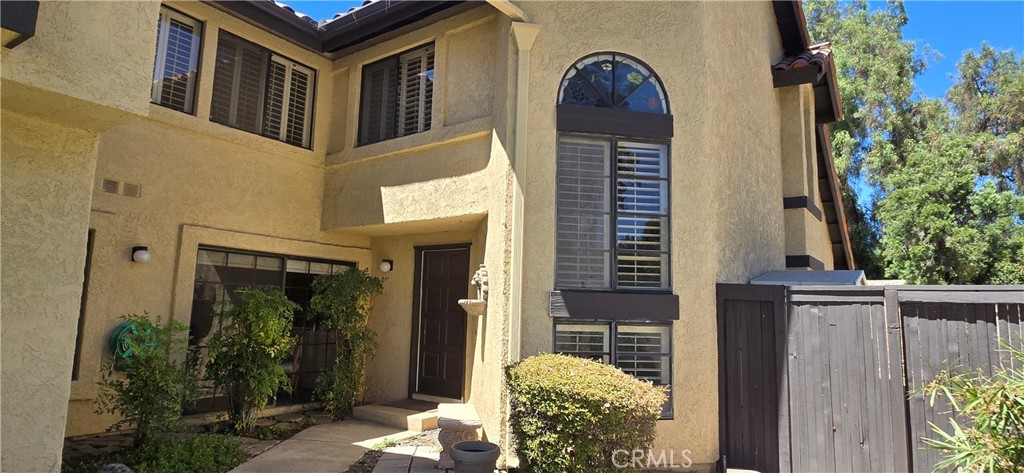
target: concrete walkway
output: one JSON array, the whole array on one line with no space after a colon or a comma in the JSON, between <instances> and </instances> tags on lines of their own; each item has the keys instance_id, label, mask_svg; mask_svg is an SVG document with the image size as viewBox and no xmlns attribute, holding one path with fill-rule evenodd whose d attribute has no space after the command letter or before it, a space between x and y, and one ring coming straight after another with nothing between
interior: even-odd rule
<instances>
[{"instance_id":1,"label":"concrete walkway","mask_svg":"<svg viewBox=\"0 0 1024 473\"><path fill-rule=\"evenodd\" d=\"M436 469L439 453L435 448L423 446L406 446L404 447L390 447L386 449L374 468L373 473L441 473Z\"/></svg>"},{"instance_id":2,"label":"concrete walkway","mask_svg":"<svg viewBox=\"0 0 1024 473\"><path fill-rule=\"evenodd\" d=\"M233 469L231 473L288 473L292 472L329 473L341 473L375 445L385 440L400 440L418 433L358 420L346 420L337 422L313 426L297 434Z\"/></svg>"}]
</instances>

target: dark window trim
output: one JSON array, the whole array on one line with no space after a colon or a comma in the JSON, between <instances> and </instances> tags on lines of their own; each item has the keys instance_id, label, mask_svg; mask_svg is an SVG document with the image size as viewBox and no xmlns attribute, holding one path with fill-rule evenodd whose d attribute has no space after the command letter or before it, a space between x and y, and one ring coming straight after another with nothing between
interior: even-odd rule
<instances>
[{"instance_id":1,"label":"dark window trim","mask_svg":"<svg viewBox=\"0 0 1024 473\"><path fill-rule=\"evenodd\" d=\"M671 223L673 218L671 185L672 179L672 146L670 140L662 140L624 136L619 134L558 133L556 137L556 148L558 139L564 136L591 139L601 139L608 140L611 146L609 159L610 185L609 191L610 205L610 237L611 246L609 250L610 258L609 287L605 289L560 288L557 284L557 265L553 269L556 290L561 290L585 292L613 292L655 294L659 293L671 294L673 285L672 274L672 240ZM640 288L634 287L618 288L618 263L617 226L618 212L615 191L618 174L616 165L618 140L640 143L662 145L666 145L666 172L668 177L657 179L668 183L666 187L666 197L668 205L667 215L669 222L668 227L664 229L664 235L668 243L668 260L666 277L667 288ZM555 188L557 194L557 165L556 163ZM556 259L557 257L557 234L556 236ZM557 198L556 200L556 220L557 218Z\"/></svg>"},{"instance_id":2,"label":"dark window trim","mask_svg":"<svg viewBox=\"0 0 1024 473\"><path fill-rule=\"evenodd\" d=\"M205 52L205 37L207 30L207 22L162 3L161 7L191 19L199 24L201 28L199 36L199 45L197 53L196 76L194 81L191 105L192 112L188 112L181 110L177 110L160 103L151 101L150 103L176 112L183 113L190 116L197 116L198 110L198 106L199 86L202 75L202 59ZM157 46L159 47L160 38L157 36Z\"/></svg>"},{"instance_id":3,"label":"dark window trim","mask_svg":"<svg viewBox=\"0 0 1024 473\"><path fill-rule=\"evenodd\" d=\"M801 195L803 196L784 197L783 202L783 208L787 210L790 209L805 209L811 213L818 221L822 221L822 210L820 210L810 197L806 195Z\"/></svg>"},{"instance_id":4,"label":"dark window trim","mask_svg":"<svg viewBox=\"0 0 1024 473\"><path fill-rule=\"evenodd\" d=\"M608 365L618 368L617 359L617 337L619 325L634 326L664 326L669 328L668 344L668 351L648 354L654 356L667 356L669 363L668 371L669 375L668 384L668 397L665 401L669 411L660 415L658 420L674 420L674 365L675 361L674 346L674 326L672 322L645 320L606 320L584 319L574 319L570 320L556 320L552 325L552 352L573 356L582 355L603 356L607 355L611 361ZM559 352L555 349L557 341L557 329L559 324L564 325L579 325L584 324L605 325L609 326L609 352L587 352L565 353Z\"/></svg>"},{"instance_id":5,"label":"dark window trim","mask_svg":"<svg viewBox=\"0 0 1024 473\"><path fill-rule=\"evenodd\" d=\"M435 62L435 77L431 82L437 82L436 70L436 41L430 41L403 50L399 52L377 60L359 65L359 90L356 99L358 104L356 141L355 147L367 146L388 141L406 136L410 136L428 131L432 128L409 135L397 136L399 114L398 97L400 90L401 79L398 75L401 68L400 57L412 52L434 46ZM391 112L394 120L396 136L385 138L375 141L363 143L361 139L363 132L363 117L364 109L362 99L365 88L365 72L367 68L388 61L394 61L396 65L396 99L395 107ZM431 107L431 122L433 118L433 107ZM430 99L433 103L434 94Z\"/></svg>"},{"instance_id":6,"label":"dark window trim","mask_svg":"<svg viewBox=\"0 0 1024 473\"><path fill-rule=\"evenodd\" d=\"M89 229L87 238L86 255L84 267L84 275L82 292L80 300L80 304L79 317L77 323L77 330L74 353L71 380L75 381L79 379L82 346L85 326L85 318L87 306L87 302L95 242L96 229Z\"/></svg>"},{"instance_id":7,"label":"dark window trim","mask_svg":"<svg viewBox=\"0 0 1024 473\"><path fill-rule=\"evenodd\" d=\"M670 321L679 320L679 297L671 293L577 290L554 290L549 293L549 316L558 319L639 320Z\"/></svg>"},{"instance_id":8,"label":"dark window trim","mask_svg":"<svg viewBox=\"0 0 1024 473\"><path fill-rule=\"evenodd\" d=\"M282 253L278 253L255 250L251 250L218 246L212 245L199 244L197 247L197 255L199 250L207 250L268 257L278 257L293 260L297 260L322 263L347 265L354 268L358 267L357 263L352 261L325 259L327 258L309 257Z\"/></svg>"},{"instance_id":9,"label":"dark window trim","mask_svg":"<svg viewBox=\"0 0 1024 473\"><path fill-rule=\"evenodd\" d=\"M557 122L556 126L559 131L578 133L610 134L651 139L669 139L673 137L674 131L673 115L669 114L662 114L596 107L590 107L575 105L560 104L556 106Z\"/></svg>"},{"instance_id":10,"label":"dark window trim","mask_svg":"<svg viewBox=\"0 0 1024 473\"><path fill-rule=\"evenodd\" d=\"M290 57L238 35L220 26L217 38L219 47L220 34L224 33L232 36L239 40L250 44L264 51L270 55L274 55L308 69L312 72L311 84L312 88L310 99L310 124L308 132L309 136L309 146L296 145L262 133L242 129L213 119L211 114L209 121L232 129L262 137L291 146L312 151L315 139L316 103L319 73L317 69L302 62L294 60ZM268 55L267 62L267 69L263 71L263 81L264 93L268 85L267 81L271 59ZM261 111L260 122L262 123L266 109L266 100Z\"/></svg>"}]
</instances>

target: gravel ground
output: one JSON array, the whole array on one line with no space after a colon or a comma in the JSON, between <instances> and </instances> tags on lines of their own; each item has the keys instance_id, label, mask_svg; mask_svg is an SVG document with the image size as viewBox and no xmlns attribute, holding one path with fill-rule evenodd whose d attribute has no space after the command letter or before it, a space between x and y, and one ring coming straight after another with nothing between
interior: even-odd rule
<instances>
[{"instance_id":1,"label":"gravel ground","mask_svg":"<svg viewBox=\"0 0 1024 473\"><path fill-rule=\"evenodd\" d=\"M440 450L440 445L437 439L439 431L439 429L425 431L412 437L404 439L393 444L381 445L376 448L365 453L358 461L347 468L343 473L371 473L384 452L383 450L389 447L426 446Z\"/></svg>"}]
</instances>

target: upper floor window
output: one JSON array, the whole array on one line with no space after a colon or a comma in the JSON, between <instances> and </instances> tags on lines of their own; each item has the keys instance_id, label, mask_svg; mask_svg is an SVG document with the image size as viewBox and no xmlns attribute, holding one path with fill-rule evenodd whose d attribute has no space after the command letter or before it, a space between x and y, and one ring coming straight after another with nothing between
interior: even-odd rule
<instances>
[{"instance_id":1,"label":"upper floor window","mask_svg":"<svg viewBox=\"0 0 1024 473\"><path fill-rule=\"evenodd\" d=\"M360 106L359 145L365 145L430 130L434 72L434 44L429 44L404 53L381 60L363 67Z\"/></svg>"},{"instance_id":2,"label":"upper floor window","mask_svg":"<svg viewBox=\"0 0 1024 473\"><path fill-rule=\"evenodd\" d=\"M565 74L559 94L558 125L560 130L556 171L557 186L556 209L556 285L557 289L634 290L670 290L669 138L672 126L665 95L659 79L640 61L622 54L595 54L579 61Z\"/></svg>"},{"instance_id":3,"label":"upper floor window","mask_svg":"<svg viewBox=\"0 0 1024 473\"><path fill-rule=\"evenodd\" d=\"M194 112L194 100L198 71L199 54L202 34L202 25L198 20L162 6L160 10L157 34L157 41L151 97L152 103L190 114Z\"/></svg>"},{"instance_id":4,"label":"upper floor window","mask_svg":"<svg viewBox=\"0 0 1024 473\"><path fill-rule=\"evenodd\" d=\"M309 148L311 139L313 99L315 88L315 72L310 68L224 31L219 33L210 120L215 122L276 139L293 145Z\"/></svg>"}]
</instances>

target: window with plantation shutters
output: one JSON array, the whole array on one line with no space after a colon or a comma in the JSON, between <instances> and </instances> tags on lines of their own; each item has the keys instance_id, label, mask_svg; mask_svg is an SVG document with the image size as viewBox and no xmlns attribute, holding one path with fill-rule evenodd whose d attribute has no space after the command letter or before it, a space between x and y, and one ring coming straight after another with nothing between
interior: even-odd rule
<instances>
[{"instance_id":1,"label":"window with plantation shutters","mask_svg":"<svg viewBox=\"0 0 1024 473\"><path fill-rule=\"evenodd\" d=\"M434 46L431 44L363 66L360 105L360 121L359 144L364 145L430 130L433 95L434 63Z\"/></svg>"},{"instance_id":2,"label":"window with plantation shutters","mask_svg":"<svg viewBox=\"0 0 1024 473\"><path fill-rule=\"evenodd\" d=\"M669 217L667 145L614 138L563 135L559 138L556 176L557 190L556 286L560 289L642 289L669 290Z\"/></svg>"},{"instance_id":3,"label":"window with plantation shutters","mask_svg":"<svg viewBox=\"0 0 1024 473\"><path fill-rule=\"evenodd\" d=\"M202 24L197 20L165 7L161 7L158 21L156 54L155 58L151 99L153 103L185 113L193 113L202 30Z\"/></svg>"},{"instance_id":4,"label":"window with plantation shutters","mask_svg":"<svg viewBox=\"0 0 1024 473\"><path fill-rule=\"evenodd\" d=\"M215 122L265 136L297 146L309 148L311 140L312 116L312 100L314 92L315 73L312 69L283 57L222 30L218 39L217 57L210 119Z\"/></svg>"}]
</instances>

